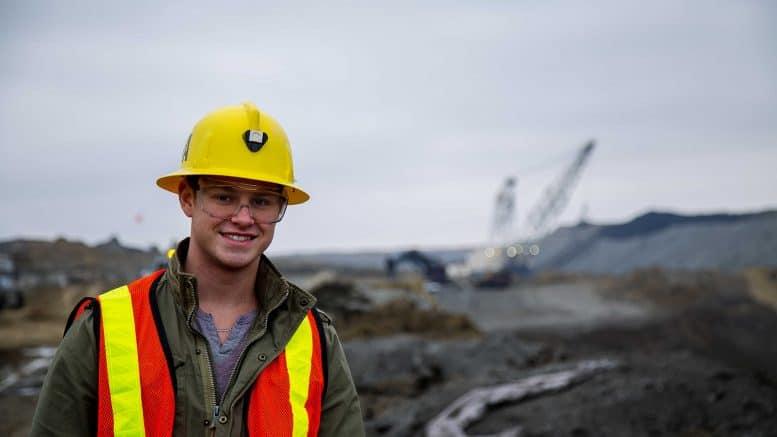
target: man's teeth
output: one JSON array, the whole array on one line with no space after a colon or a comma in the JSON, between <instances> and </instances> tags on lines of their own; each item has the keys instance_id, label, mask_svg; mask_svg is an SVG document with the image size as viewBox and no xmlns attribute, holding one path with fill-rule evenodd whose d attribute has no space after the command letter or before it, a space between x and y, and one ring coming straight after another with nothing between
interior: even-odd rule
<instances>
[{"instance_id":1,"label":"man's teeth","mask_svg":"<svg viewBox=\"0 0 777 437\"><path fill-rule=\"evenodd\" d=\"M251 237L250 236L238 235L228 234L224 234L225 236L226 237L232 240L237 241L246 241L251 239Z\"/></svg>"}]
</instances>

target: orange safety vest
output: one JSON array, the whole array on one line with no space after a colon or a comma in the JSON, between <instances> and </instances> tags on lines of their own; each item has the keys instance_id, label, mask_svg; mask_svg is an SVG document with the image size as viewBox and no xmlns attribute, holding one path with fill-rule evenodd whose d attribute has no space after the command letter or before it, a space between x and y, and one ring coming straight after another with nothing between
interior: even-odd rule
<instances>
[{"instance_id":1,"label":"orange safety vest","mask_svg":"<svg viewBox=\"0 0 777 437\"><path fill-rule=\"evenodd\" d=\"M81 301L72 312L67 324L68 328L89 306L95 309L95 329L99 345L97 435L102 437L137 436L172 436L175 411L175 380L170 351L161 321L154 291L157 281L165 270L161 270L94 298L87 298ZM246 407L246 424L249 436L317 436L319 428L323 395L326 387L325 357L326 353L321 322L315 310L310 310L284 349L259 375L250 392Z\"/></svg>"}]
</instances>

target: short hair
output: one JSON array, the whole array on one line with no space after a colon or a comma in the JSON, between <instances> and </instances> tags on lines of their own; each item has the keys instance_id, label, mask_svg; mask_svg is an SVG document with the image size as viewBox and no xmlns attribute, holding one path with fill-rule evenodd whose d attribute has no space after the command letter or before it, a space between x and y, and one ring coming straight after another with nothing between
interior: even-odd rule
<instances>
[{"instance_id":1,"label":"short hair","mask_svg":"<svg viewBox=\"0 0 777 437\"><path fill-rule=\"evenodd\" d=\"M189 175L185 177L185 178L187 185L189 185L192 189L192 190L196 192L199 188L199 176L197 175Z\"/></svg>"}]
</instances>

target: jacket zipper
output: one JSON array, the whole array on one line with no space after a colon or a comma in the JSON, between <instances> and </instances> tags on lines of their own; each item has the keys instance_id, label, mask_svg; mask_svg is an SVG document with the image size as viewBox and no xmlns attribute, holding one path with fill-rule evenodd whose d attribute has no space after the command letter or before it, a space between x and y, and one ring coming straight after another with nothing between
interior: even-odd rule
<instances>
[{"instance_id":1,"label":"jacket zipper","mask_svg":"<svg viewBox=\"0 0 777 437\"><path fill-rule=\"evenodd\" d=\"M189 314L187 321L190 329L198 336L202 339L205 349L205 359L207 366L208 380L209 384L207 388L209 391L209 397L211 401L211 405L212 417L211 416L209 427L211 431L211 435L215 434L215 426L219 416L220 406L217 402L216 396L215 383L210 355L210 348L206 338L199 331L192 328L192 323L191 323L196 306Z\"/></svg>"},{"instance_id":2,"label":"jacket zipper","mask_svg":"<svg viewBox=\"0 0 777 437\"><path fill-rule=\"evenodd\" d=\"M207 364L208 374L209 387L209 392L212 403L212 410L213 414L211 420L210 427L215 433L215 426L218 419L220 406L217 402L216 396L215 383L210 355L210 349L206 339L200 333L200 335L205 341L205 346L206 350L205 359Z\"/></svg>"}]
</instances>

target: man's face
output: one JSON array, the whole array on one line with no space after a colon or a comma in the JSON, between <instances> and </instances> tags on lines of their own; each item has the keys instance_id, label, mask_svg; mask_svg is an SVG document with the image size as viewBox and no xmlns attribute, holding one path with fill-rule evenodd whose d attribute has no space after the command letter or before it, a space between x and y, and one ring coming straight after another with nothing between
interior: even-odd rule
<instances>
[{"instance_id":1,"label":"man's face","mask_svg":"<svg viewBox=\"0 0 777 437\"><path fill-rule=\"evenodd\" d=\"M190 255L194 251L207 263L214 267L229 270L238 270L254 266L261 254L269 247L274 235L275 223L265 223L270 220L261 219L261 208L280 191L277 185L261 183L243 179L219 177L220 178L202 177L198 180L199 189L195 191L183 181L179 189L179 197L182 209L187 216L191 218L191 232Z\"/></svg>"}]
</instances>

